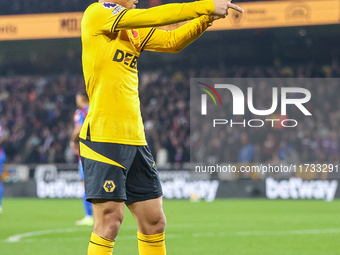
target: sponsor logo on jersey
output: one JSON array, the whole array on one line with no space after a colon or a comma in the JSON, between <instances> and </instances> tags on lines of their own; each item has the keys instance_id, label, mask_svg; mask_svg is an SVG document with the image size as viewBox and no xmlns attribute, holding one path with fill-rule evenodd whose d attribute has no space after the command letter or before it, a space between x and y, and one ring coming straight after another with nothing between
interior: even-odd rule
<instances>
[{"instance_id":1,"label":"sponsor logo on jersey","mask_svg":"<svg viewBox=\"0 0 340 255\"><path fill-rule=\"evenodd\" d=\"M106 8L109 9L113 9L118 5L114 3L107 3L109 2L101 4Z\"/></svg>"},{"instance_id":2,"label":"sponsor logo on jersey","mask_svg":"<svg viewBox=\"0 0 340 255\"><path fill-rule=\"evenodd\" d=\"M137 69L137 61L138 57L133 55L133 54L117 49L114 56L113 61L118 62L123 62L123 63L131 68Z\"/></svg>"}]
</instances>

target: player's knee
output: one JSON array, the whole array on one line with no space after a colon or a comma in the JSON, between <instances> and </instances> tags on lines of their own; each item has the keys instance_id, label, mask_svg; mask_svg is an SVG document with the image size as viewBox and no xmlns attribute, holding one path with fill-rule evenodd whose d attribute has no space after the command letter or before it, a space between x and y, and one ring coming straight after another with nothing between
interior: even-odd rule
<instances>
[{"instance_id":1,"label":"player's knee","mask_svg":"<svg viewBox=\"0 0 340 255\"><path fill-rule=\"evenodd\" d=\"M166 215L165 217L164 213L162 213L161 219L160 219L158 224L159 226L159 232L161 233L165 231L166 223Z\"/></svg>"},{"instance_id":2,"label":"player's knee","mask_svg":"<svg viewBox=\"0 0 340 255\"><path fill-rule=\"evenodd\" d=\"M104 215L104 224L109 228L119 228L123 220L124 216L124 212L121 210L114 210L116 211L106 212Z\"/></svg>"},{"instance_id":3,"label":"player's knee","mask_svg":"<svg viewBox=\"0 0 340 255\"><path fill-rule=\"evenodd\" d=\"M166 218L163 212L162 212L156 216L151 218L148 223L149 223L149 225L152 230L152 232L159 233L161 233L165 231L166 222Z\"/></svg>"},{"instance_id":4,"label":"player's knee","mask_svg":"<svg viewBox=\"0 0 340 255\"><path fill-rule=\"evenodd\" d=\"M99 234L101 236L109 239L114 240L118 233L123 220L124 214L124 210L120 208L114 208L108 207L106 208L101 210L101 213L95 213L94 230L94 232Z\"/></svg>"},{"instance_id":5,"label":"player's knee","mask_svg":"<svg viewBox=\"0 0 340 255\"><path fill-rule=\"evenodd\" d=\"M117 235L121 225L122 221L123 220L112 220L108 222L105 228L106 228L106 233L107 233L111 236L113 237L109 239L114 239Z\"/></svg>"},{"instance_id":6,"label":"player's knee","mask_svg":"<svg viewBox=\"0 0 340 255\"><path fill-rule=\"evenodd\" d=\"M95 221L94 231L101 234L100 236L113 240L115 239L118 234L121 225L123 220L123 215L119 213L115 212L116 213L107 213L103 218L100 224L96 224L96 222Z\"/></svg>"}]
</instances>

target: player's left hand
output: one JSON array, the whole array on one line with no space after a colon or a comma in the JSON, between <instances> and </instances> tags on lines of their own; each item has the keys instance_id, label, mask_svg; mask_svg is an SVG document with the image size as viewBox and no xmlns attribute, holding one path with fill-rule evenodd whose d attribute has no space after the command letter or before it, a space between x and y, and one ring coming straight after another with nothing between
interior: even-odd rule
<instances>
[{"instance_id":1,"label":"player's left hand","mask_svg":"<svg viewBox=\"0 0 340 255\"><path fill-rule=\"evenodd\" d=\"M226 17L229 13L229 10L230 8L238 12L243 13L244 13L244 10L242 8L235 4L231 3L232 1L233 0L229 0L227 5L228 7L226 14Z\"/></svg>"},{"instance_id":2,"label":"player's left hand","mask_svg":"<svg viewBox=\"0 0 340 255\"><path fill-rule=\"evenodd\" d=\"M75 155L79 155L79 143L76 143L72 141L71 140L69 144L70 146L70 147Z\"/></svg>"},{"instance_id":3,"label":"player's left hand","mask_svg":"<svg viewBox=\"0 0 340 255\"><path fill-rule=\"evenodd\" d=\"M241 13L244 13L244 10L240 7L238 5L234 4L231 3L232 0L230 0L227 5L228 7L227 11L225 16L213 15L209 15L210 19L214 21L215 20L222 19L220 18L225 18L229 13L229 8L233 9Z\"/></svg>"}]
</instances>

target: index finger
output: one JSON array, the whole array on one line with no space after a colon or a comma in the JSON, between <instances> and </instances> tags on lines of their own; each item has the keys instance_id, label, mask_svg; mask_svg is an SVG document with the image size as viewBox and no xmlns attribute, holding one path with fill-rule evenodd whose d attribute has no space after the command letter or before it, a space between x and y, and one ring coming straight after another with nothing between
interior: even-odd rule
<instances>
[{"instance_id":1,"label":"index finger","mask_svg":"<svg viewBox=\"0 0 340 255\"><path fill-rule=\"evenodd\" d=\"M229 3L228 5L228 9L229 8L233 9L241 13L244 13L244 10L242 8L235 4Z\"/></svg>"}]
</instances>

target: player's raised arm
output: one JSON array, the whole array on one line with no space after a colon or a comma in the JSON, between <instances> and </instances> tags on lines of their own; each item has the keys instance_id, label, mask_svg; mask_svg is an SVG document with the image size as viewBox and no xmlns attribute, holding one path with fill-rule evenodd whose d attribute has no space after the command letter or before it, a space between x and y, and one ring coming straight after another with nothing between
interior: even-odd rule
<instances>
[{"instance_id":1,"label":"player's raised arm","mask_svg":"<svg viewBox=\"0 0 340 255\"><path fill-rule=\"evenodd\" d=\"M166 31L158 29L152 28L139 29L139 33L141 34L142 44L141 50L155 51L162 52L178 53L192 42L200 37L200 36L213 22L214 18L207 15L203 15L174 30L170 31Z\"/></svg>"},{"instance_id":2,"label":"player's raised arm","mask_svg":"<svg viewBox=\"0 0 340 255\"><path fill-rule=\"evenodd\" d=\"M205 14L214 14L215 7L213 1L209 0L205 0L188 3L178 4L178 3L162 5L148 9L132 9L127 11L122 18L118 23L115 29L117 30L121 30L137 28L155 27L177 23L179 22L193 19Z\"/></svg>"},{"instance_id":3,"label":"player's raised arm","mask_svg":"<svg viewBox=\"0 0 340 255\"><path fill-rule=\"evenodd\" d=\"M130 9L123 15L121 19L117 24L115 28L117 30L121 30L137 28L154 27L162 26L177 23L182 21L191 20L198 17L202 15L216 15L224 17L228 14L228 9L231 8L243 13L243 9L236 5L231 3L231 1L221 0L204 0L195 2L176 4L168 4L155 7L148 9L141 10L135 9Z\"/></svg>"},{"instance_id":4,"label":"player's raised arm","mask_svg":"<svg viewBox=\"0 0 340 255\"><path fill-rule=\"evenodd\" d=\"M87 21L95 23L97 32L110 32L112 33L119 30L125 30L142 28L163 26L197 18L203 15L217 15L224 18L228 13L228 9L232 8L243 13L243 10L239 7L226 0L204 0L188 3L182 3L168 4L146 9L131 9L127 6L119 5L112 2L109 3L93 4L86 10L85 15L89 12L91 18Z\"/></svg>"},{"instance_id":5,"label":"player's raised arm","mask_svg":"<svg viewBox=\"0 0 340 255\"><path fill-rule=\"evenodd\" d=\"M203 15L172 31L166 31L158 29L152 28L146 28L138 29L142 39L142 43L141 50L157 51L161 52L165 52L178 53L192 42L200 37L200 36L208 27L212 25L213 21L220 18L223 18L223 16L213 15ZM240 12L243 12L243 9L229 2L230 7Z\"/></svg>"}]
</instances>

